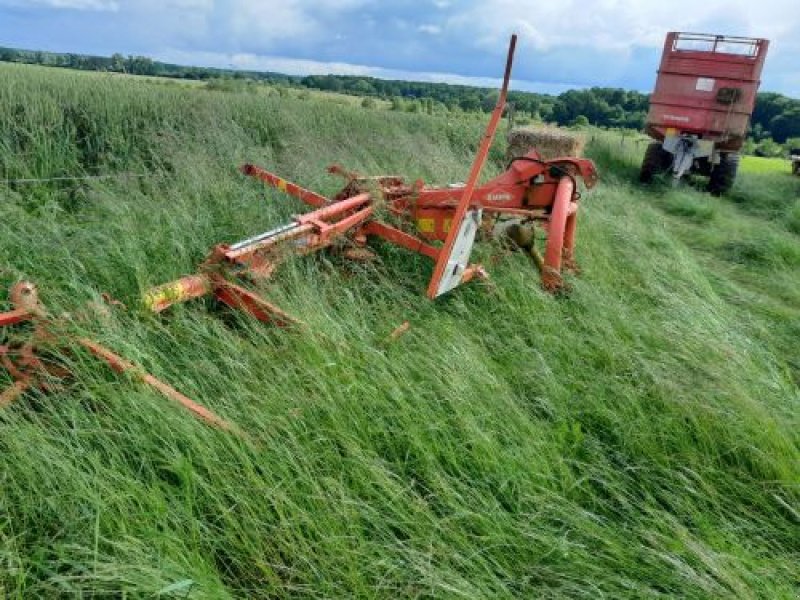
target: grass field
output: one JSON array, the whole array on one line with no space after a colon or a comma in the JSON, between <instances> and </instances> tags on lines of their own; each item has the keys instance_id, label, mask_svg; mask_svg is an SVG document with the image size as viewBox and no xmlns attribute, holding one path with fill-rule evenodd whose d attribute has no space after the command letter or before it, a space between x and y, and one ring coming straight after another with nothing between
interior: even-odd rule
<instances>
[{"instance_id":1,"label":"grass field","mask_svg":"<svg viewBox=\"0 0 800 600\"><path fill-rule=\"evenodd\" d=\"M742 158L741 168L743 172L750 173L758 173L791 174L791 164L789 160L780 158L771 158L752 156L746 156Z\"/></svg>"},{"instance_id":2,"label":"grass field","mask_svg":"<svg viewBox=\"0 0 800 600\"><path fill-rule=\"evenodd\" d=\"M422 297L432 267L426 261L382 245L377 264L351 267L332 255L293 260L262 293L309 324L301 332L276 331L198 301L156 319L135 307L143 289L193 271L211 244L239 239L280 223L300 206L238 174L238 164L252 161L326 194L338 189L323 167L334 162L367 173L400 173L440 183L463 180L483 126L481 121L368 110L326 102L207 91L123 78L0 66L0 178L11 179L106 173L143 175L113 180L0 184L0 286L30 277L55 310L71 310L107 291L130 307L74 328L113 347L251 433L249 442L209 429L131 379L119 378L76 351L74 386L48 395L30 395L0 414L0 597L320 598L798 598L800 586L800 179L744 170L731 196L720 199L687 189L635 185L641 147L598 132L587 151L600 167L602 184L584 197L577 252L584 271L567 298L547 296L523 256L511 256L491 267L492 285L472 284L433 304ZM386 335L407 319L413 329L394 344L385 344ZM490 171L501 170L502 140L493 150Z\"/></svg>"}]
</instances>

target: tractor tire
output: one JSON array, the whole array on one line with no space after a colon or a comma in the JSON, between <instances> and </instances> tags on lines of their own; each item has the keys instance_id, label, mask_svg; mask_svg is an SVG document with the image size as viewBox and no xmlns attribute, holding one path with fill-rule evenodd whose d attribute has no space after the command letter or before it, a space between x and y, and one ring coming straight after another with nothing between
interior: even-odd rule
<instances>
[{"instance_id":1,"label":"tractor tire","mask_svg":"<svg viewBox=\"0 0 800 600\"><path fill-rule=\"evenodd\" d=\"M640 182L648 184L653 182L654 177L667 171L671 165L673 158L671 154L665 150L660 142L651 142L646 149L639 176Z\"/></svg>"},{"instance_id":2,"label":"tractor tire","mask_svg":"<svg viewBox=\"0 0 800 600\"><path fill-rule=\"evenodd\" d=\"M722 153L720 156L720 162L712 168L711 174L709 179L708 190L712 195L719 196L726 194L733 186L738 170L740 159L739 153Z\"/></svg>"}]
</instances>

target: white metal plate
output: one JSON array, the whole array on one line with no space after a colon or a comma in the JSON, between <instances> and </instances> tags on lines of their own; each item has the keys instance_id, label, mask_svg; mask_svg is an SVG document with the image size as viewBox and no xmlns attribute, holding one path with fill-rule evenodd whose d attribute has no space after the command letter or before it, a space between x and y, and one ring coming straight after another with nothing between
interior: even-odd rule
<instances>
[{"instance_id":1,"label":"white metal plate","mask_svg":"<svg viewBox=\"0 0 800 600\"><path fill-rule=\"evenodd\" d=\"M467 212L462 222L444 273L436 293L437 297L450 291L462 283L463 274L469 263L471 252L482 217L482 209L472 209Z\"/></svg>"},{"instance_id":2,"label":"white metal plate","mask_svg":"<svg viewBox=\"0 0 800 600\"><path fill-rule=\"evenodd\" d=\"M715 84L715 79L701 77L697 79L696 86L696 91L713 92Z\"/></svg>"}]
</instances>

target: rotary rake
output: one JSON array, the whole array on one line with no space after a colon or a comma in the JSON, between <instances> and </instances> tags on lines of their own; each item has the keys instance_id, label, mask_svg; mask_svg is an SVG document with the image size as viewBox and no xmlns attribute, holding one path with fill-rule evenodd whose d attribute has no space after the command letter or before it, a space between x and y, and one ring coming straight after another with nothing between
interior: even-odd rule
<instances>
[{"instance_id":1,"label":"rotary rake","mask_svg":"<svg viewBox=\"0 0 800 600\"><path fill-rule=\"evenodd\" d=\"M506 103L517 36L512 36L501 91L465 184L436 187L418 181L411 183L398 176L364 177L333 165L328 172L345 177L345 187L331 199L300 186L252 164L242 166L242 172L294 197L315 210L296 217L289 223L231 245L216 245L195 274L152 289L145 294L144 303L152 312L160 312L175 304L210 295L227 305L244 311L261 321L287 327L298 322L289 314L233 280L237 275L256 281L267 279L287 256L308 254L336 245L347 246L346 256L362 259L372 253L366 248L369 238L379 238L432 259L435 267L426 294L432 300L473 279L488 277L482 265L469 262L478 231L500 230L530 255L541 272L543 287L554 292L564 288L563 270L577 271L574 249L580 194L577 179L582 179L587 189L594 186L598 177L592 161L568 156L544 161L535 150L511 160L506 172L482 185L477 185ZM536 246L536 231L546 232L543 256Z\"/></svg>"}]
</instances>

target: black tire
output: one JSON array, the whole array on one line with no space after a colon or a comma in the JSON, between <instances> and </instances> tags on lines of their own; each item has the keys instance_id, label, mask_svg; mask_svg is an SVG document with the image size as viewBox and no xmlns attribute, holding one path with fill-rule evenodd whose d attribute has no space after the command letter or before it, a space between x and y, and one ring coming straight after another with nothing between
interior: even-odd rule
<instances>
[{"instance_id":1,"label":"black tire","mask_svg":"<svg viewBox=\"0 0 800 600\"><path fill-rule=\"evenodd\" d=\"M673 157L670 153L663 149L661 142L653 142L648 145L642 162L639 180L643 183L651 183L656 175L666 172L672 164Z\"/></svg>"},{"instance_id":2,"label":"black tire","mask_svg":"<svg viewBox=\"0 0 800 600\"><path fill-rule=\"evenodd\" d=\"M736 153L722 153L720 156L720 162L712 168L707 190L716 197L728 193L733 186L738 170L740 160L740 156Z\"/></svg>"},{"instance_id":3,"label":"black tire","mask_svg":"<svg viewBox=\"0 0 800 600\"><path fill-rule=\"evenodd\" d=\"M710 177L713 166L709 158L702 158L695 161L695 165L690 172L701 176Z\"/></svg>"}]
</instances>

